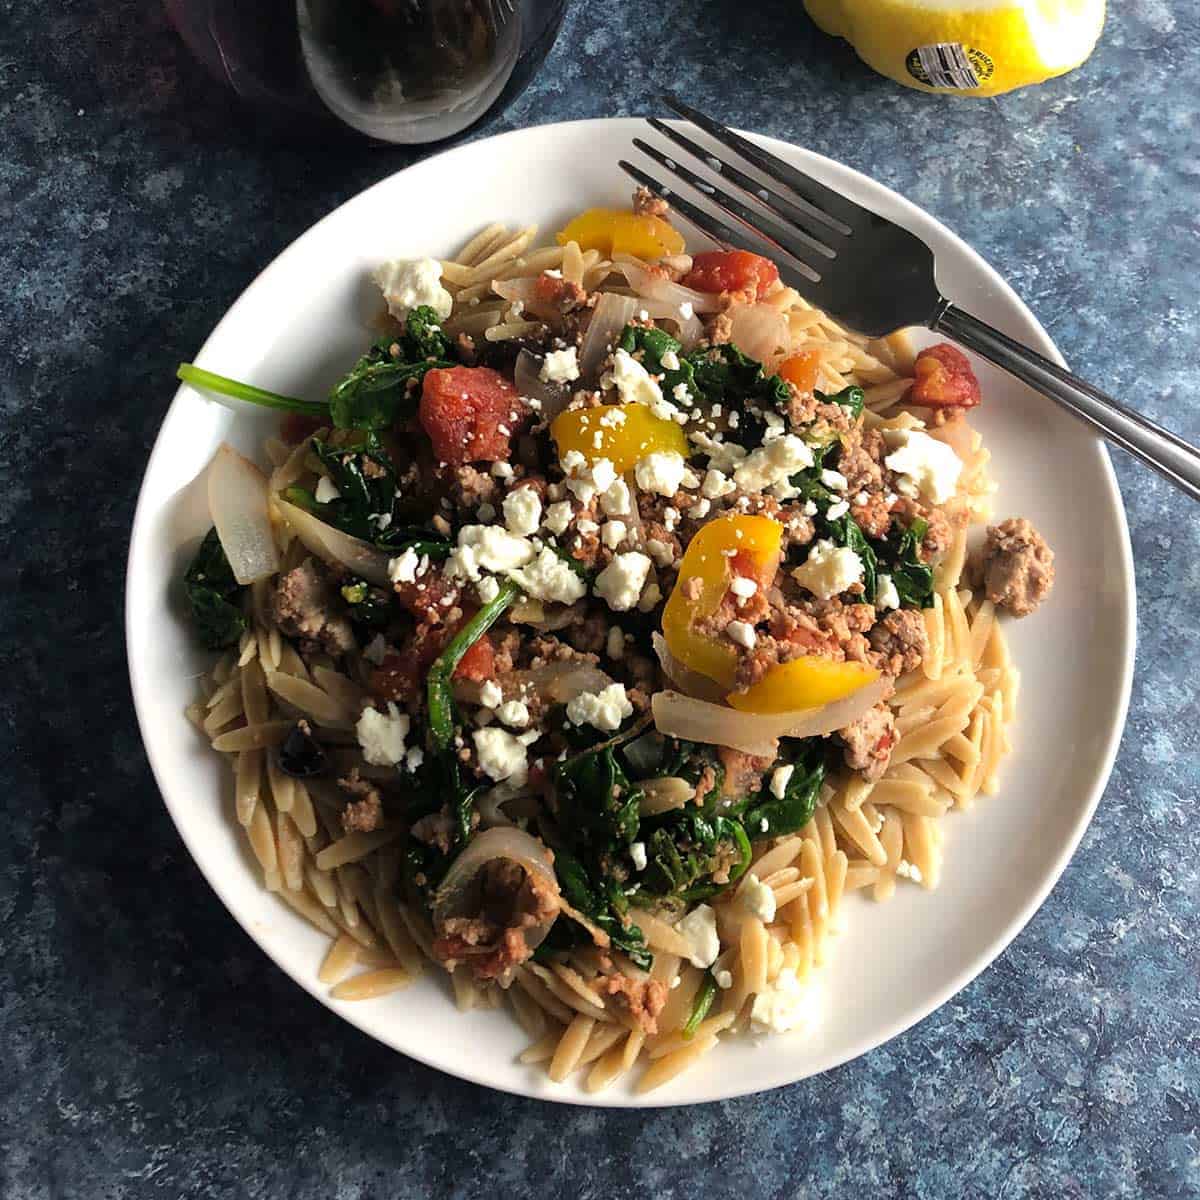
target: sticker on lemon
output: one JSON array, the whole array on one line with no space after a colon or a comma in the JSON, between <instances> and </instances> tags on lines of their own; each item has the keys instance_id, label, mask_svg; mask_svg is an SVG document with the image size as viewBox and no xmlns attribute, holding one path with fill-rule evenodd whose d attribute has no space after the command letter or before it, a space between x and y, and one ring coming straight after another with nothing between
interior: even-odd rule
<instances>
[{"instance_id":1,"label":"sticker on lemon","mask_svg":"<svg viewBox=\"0 0 1200 1200\"><path fill-rule=\"evenodd\" d=\"M878 72L906 86L947 95L992 96L1044 81L1074 69L1089 57L1101 33L1105 17L1105 0L804 0L809 14L823 31L850 41L861 59Z\"/></svg>"}]
</instances>

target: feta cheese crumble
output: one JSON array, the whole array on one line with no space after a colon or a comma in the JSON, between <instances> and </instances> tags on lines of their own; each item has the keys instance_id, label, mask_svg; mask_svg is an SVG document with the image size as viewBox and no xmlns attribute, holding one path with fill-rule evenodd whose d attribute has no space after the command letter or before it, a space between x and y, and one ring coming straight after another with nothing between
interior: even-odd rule
<instances>
[{"instance_id":1,"label":"feta cheese crumble","mask_svg":"<svg viewBox=\"0 0 1200 1200\"><path fill-rule=\"evenodd\" d=\"M635 466L635 479L640 489L668 497L674 496L679 489L686 467L686 462L680 454L672 452L654 452L641 459Z\"/></svg>"},{"instance_id":2,"label":"feta cheese crumble","mask_svg":"<svg viewBox=\"0 0 1200 1200\"><path fill-rule=\"evenodd\" d=\"M631 551L615 555L611 562L601 571L595 582L594 591L615 611L628 611L637 605L652 565L648 556L640 552Z\"/></svg>"},{"instance_id":3,"label":"feta cheese crumble","mask_svg":"<svg viewBox=\"0 0 1200 1200\"><path fill-rule=\"evenodd\" d=\"M892 576L886 573L880 573L877 578L875 604L877 609L883 610L890 609L896 609L900 607L900 598Z\"/></svg>"},{"instance_id":4,"label":"feta cheese crumble","mask_svg":"<svg viewBox=\"0 0 1200 1200\"><path fill-rule=\"evenodd\" d=\"M733 471L733 478L737 487L749 492L762 491L775 485L787 484L790 476L813 465L813 456L810 447L800 438L791 434L783 434L754 451Z\"/></svg>"},{"instance_id":5,"label":"feta cheese crumble","mask_svg":"<svg viewBox=\"0 0 1200 1200\"><path fill-rule=\"evenodd\" d=\"M740 887L737 896L740 907L748 914L756 917L765 924L771 923L775 918L777 906L773 890L761 882L753 872L747 878L745 884Z\"/></svg>"},{"instance_id":6,"label":"feta cheese crumble","mask_svg":"<svg viewBox=\"0 0 1200 1200\"><path fill-rule=\"evenodd\" d=\"M796 581L820 599L829 599L841 593L862 580L864 568L861 558L853 551L846 547L837 547L831 540L823 539L814 544L805 563L793 570L792 575Z\"/></svg>"},{"instance_id":7,"label":"feta cheese crumble","mask_svg":"<svg viewBox=\"0 0 1200 1200\"><path fill-rule=\"evenodd\" d=\"M701 904L675 925L676 931L687 941L689 949L688 959L694 966L705 969L711 966L720 954L720 941L717 929L714 910L708 904Z\"/></svg>"},{"instance_id":8,"label":"feta cheese crumble","mask_svg":"<svg viewBox=\"0 0 1200 1200\"><path fill-rule=\"evenodd\" d=\"M571 522L573 511L571 501L563 500L550 504L547 509L543 522L545 528L555 535L560 535L564 533Z\"/></svg>"},{"instance_id":9,"label":"feta cheese crumble","mask_svg":"<svg viewBox=\"0 0 1200 1200\"><path fill-rule=\"evenodd\" d=\"M897 487L900 492L912 498L919 494L935 504L943 504L953 497L963 465L962 461L950 446L921 431L913 429L883 430L884 440L892 452L884 458L884 465L900 476Z\"/></svg>"},{"instance_id":10,"label":"feta cheese crumble","mask_svg":"<svg viewBox=\"0 0 1200 1200\"><path fill-rule=\"evenodd\" d=\"M586 585L571 567L551 548L543 547L532 562L526 566L508 571L509 577L521 586L530 597L547 602L566 604L573 604L586 594Z\"/></svg>"},{"instance_id":11,"label":"feta cheese crumble","mask_svg":"<svg viewBox=\"0 0 1200 1200\"><path fill-rule=\"evenodd\" d=\"M457 547L447 559L443 571L447 577L478 580L481 568L500 573L506 572L525 565L534 558L534 548L526 538L515 535L497 526L468 525L459 530Z\"/></svg>"},{"instance_id":12,"label":"feta cheese crumble","mask_svg":"<svg viewBox=\"0 0 1200 1200\"><path fill-rule=\"evenodd\" d=\"M794 765L786 764L776 768L772 773L770 783L770 791L772 795L781 800L785 798L787 788L795 769Z\"/></svg>"},{"instance_id":13,"label":"feta cheese crumble","mask_svg":"<svg viewBox=\"0 0 1200 1200\"><path fill-rule=\"evenodd\" d=\"M605 523L601 531L601 543L609 548L614 549L624 541L628 532L626 523L618 519L611 519Z\"/></svg>"},{"instance_id":14,"label":"feta cheese crumble","mask_svg":"<svg viewBox=\"0 0 1200 1200\"><path fill-rule=\"evenodd\" d=\"M472 736L480 769L490 778L496 781L511 780L519 786L526 781L528 770L526 747L517 737L502 728L491 726L474 731Z\"/></svg>"},{"instance_id":15,"label":"feta cheese crumble","mask_svg":"<svg viewBox=\"0 0 1200 1200\"><path fill-rule=\"evenodd\" d=\"M754 627L745 621L732 620L726 627L726 633L732 641L746 649L753 649L757 641L757 637Z\"/></svg>"},{"instance_id":16,"label":"feta cheese crumble","mask_svg":"<svg viewBox=\"0 0 1200 1200\"><path fill-rule=\"evenodd\" d=\"M571 346L565 349L548 351L539 370L539 379L544 382L559 383L573 382L580 377L576 346Z\"/></svg>"},{"instance_id":17,"label":"feta cheese crumble","mask_svg":"<svg viewBox=\"0 0 1200 1200\"><path fill-rule=\"evenodd\" d=\"M814 989L801 982L794 969L784 967L767 989L755 996L751 1012L751 1029L754 1034L782 1033L797 1027L811 1025L815 1019Z\"/></svg>"},{"instance_id":18,"label":"feta cheese crumble","mask_svg":"<svg viewBox=\"0 0 1200 1200\"><path fill-rule=\"evenodd\" d=\"M419 566L420 558L411 545L399 556L390 560L388 564L388 575L393 583L411 583L415 581Z\"/></svg>"},{"instance_id":19,"label":"feta cheese crumble","mask_svg":"<svg viewBox=\"0 0 1200 1200\"><path fill-rule=\"evenodd\" d=\"M322 476L315 489L315 498L318 503L328 503L341 497L340 491L329 477Z\"/></svg>"},{"instance_id":20,"label":"feta cheese crumble","mask_svg":"<svg viewBox=\"0 0 1200 1200\"><path fill-rule=\"evenodd\" d=\"M613 384L617 389L623 403L640 403L656 409L663 404L661 388L644 366L623 349L617 349L614 355L611 375Z\"/></svg>"},{"instance_id":21,"label":"feta cheese crumble","mask_svg":"<svg viewBox=\"0 0 1200 1200\"><path fill-rule=\"evenodd\" d=\"M524 486L510 492L503 501L502 508L506 525L510 533L519 536L527 536L536 532L541 524L542 506L541 500L535 488Z\"/></svg>"},{"instance_id":22,"label":"feta cheese crumble","mask_svg":"<svg viewBox=\"0 0 1200 1200\"><path fill-rule=\"evenodd\" d=\"M486 707L495 709L502 703L503 695L501 688L494 680L486 680L480 687L480 704Z\"/></svg>"},{"instance_id":23,"label":"feta cheese crumble","mask_svg":"<svg viewBox=\"0 0 1200 1200\"><path fill-rule=\"evenodd\" d=\"M364 709L355 727L356 736L366 762L377 766L393 766L399 763L406 753L405 740L410 728L410 717L405 713L400 712L394 702L388 702L386 713L374 708Z\"/></svg>"},{"instance_id":24,"label":"feta cheese crumble","mask_svg":"<svg viewBox=\"0 0 1200 1200\"><path fill-rule=\"evenodd\" d=\"M644 842L635 842L630 845L630 858L636 871L642 871L646 868L648 860Z\"/></svg>"},{"instance_id":25,"label":"feta cheese crumble","mask_svg":"<svg viewBox=\"0 0 1200 1200\"><path fill-rule=\"evenodd\" d=\"M527 705L518 699L501 703L496 709L496 717L503 724L513 729L523 729L529 725L530 715Z\"/></svg>"},{"instance_id":26,"label":"feta cheese crumble","mask_svg":"<svg viewBox=\"0 0 1200 1200\"><path fill-rule=\"evenodd\" d=\"M619 728L621 722L633 713L633 707L628 698L623 684L614 683L595 693L581 693L570 700L566 707L567 718L575 725L589 724L602 731L611 732Z\"/></svg>"},{"instance_id":27,"label":"feta cheese crumble","mask_svg":"<svg viewBox=\"0 0 1200 1200\"><path fill-rule=\"evenodd\" d=\"M450 316L453 305L451 294L441 285L442 269L440 262L430 257L414 260L394 260L383 263L373 274L374 281L382 290L390 315L400 322L404 322L413 308L427 306L433 308L439 320L444 320Z\"/></svg>"}]
</instances>

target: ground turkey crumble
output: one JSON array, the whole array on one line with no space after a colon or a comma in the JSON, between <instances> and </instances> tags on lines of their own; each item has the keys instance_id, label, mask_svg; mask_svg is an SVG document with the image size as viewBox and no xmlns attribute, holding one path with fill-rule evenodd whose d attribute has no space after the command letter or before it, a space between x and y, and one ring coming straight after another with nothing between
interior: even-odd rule
<instances>
[{"instance_id":1,"label":"ground turkey crumble","mask_svg":"<svg viewBox=\"0 0 1200 1200\"><path fill-rule=\"evenodd\" d=\"M514 967L529 959L533 951L526 942L525 931L549 923L559 911L559 899L553 886L510 859L492 859L481 868L474 885L478 890L478 912L471 916L449 917L435 923L434 956L450 970L465 964L478 981L488 981L503 977Z\"/></svg>"},{"instance_id":2,"label":"ground turkey crumble","mask_svg":"<svg viewBox=\"0 0 1200 1200\"><path fill-rule=\"evenodd\" d=\"M662 981L651 979L636 979L620 974L599 977L595 982L596 990L603 996L611 997L636 1028L648 1035L657 1034L657 1017L666 1003L668 992L667 986Z\"/></svg>"},{"instance_id":3,"label":"ground turkey crumble","mask_svg":"<svg viewBox=\"0 0 1200 1200\"><path fill-rule=\"evenodd\" d=\"M1007 610L1018 618L1033 613L1050 592L1054 579L1053 553L1046 542L1027 519L1018 517L1008 519L988 529L982 553L981 572L986 595L994 604Z\"/></svg>"},{"instance_id":4,"label":"ground turkey crumble","mask_svg":"<svg viewBox=\"0 0 1200 1200\"><path fill-rule=\"evenodd\" d=\"M379 789L370 782L361 778L358 768L353 768L347 776L338 780L339 787L349 798L340 816L345 832L372 832L380 828L384 820L382 799Z\"/></svg>"},{"instance_id":5,"label":"ground turkey crumble","mask_svg":"<svg viewBox=\"0 0 1200 1200\"><path fill-rule=\"evenodd\" d=\"M314 560L308 559L296 568L280 576L271 597L270 604L272 618L285 635L301 640L301 650L322 650L336 657L355 649L356 642L350 623L332 580Z\"/></svg>"},{"instance_id":6,"label":"ground turkey crumble","mask_svg":"<svg viewBox=\"0 0 1200 1200\"><path fill-rule=\"evenodd\" d=\"M853 723L838 731L837 735L844 747L844 759L849 768L862 774L863 778L869 782L878 781L886 771L897 737L894 714L886 703L881 703L870 710Z\"/></svg>"}]
</instances>

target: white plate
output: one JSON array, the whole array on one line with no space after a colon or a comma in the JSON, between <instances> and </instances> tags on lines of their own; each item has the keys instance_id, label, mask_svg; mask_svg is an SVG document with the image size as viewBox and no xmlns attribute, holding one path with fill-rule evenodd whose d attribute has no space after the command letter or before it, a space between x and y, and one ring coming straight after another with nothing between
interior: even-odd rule
<instances>
[{"instance_id":1,"label":"white plate","mask_svg":"<svg viewBox=\"0 0 1200 1200\"><path fill-rule=\"evenodd\" d=\"M253 455L277 421L250 409L240 416L181 387L163 423L145 476L133 530L127 581L127 639L133 694L148 755L169 810L191 854L229 910L270 956L311 994L374 1038L430 1065L491 1087L558 1101L607 1105L660 1105L713 1100L773 1088L844 1063L895 1036L939 1006L983 970L1030 918L1062 871L1084 830L1109 774L1129 697L1134 645L1133 577L1126 524L1113 474L1100 443L1058 410L986 364L977 364L986 402L974 416L992 452L999 515L1028 515L1056 550L1057 583L1051 602L1033 618L1010 624L1011 650L1022 675L1013 757L1004 766L1001 794L946 820L946 873L937 893L904 886L887 906L850 896L824 981L823 1019L815 1034L785 1035L763 1045L731 1040L676 1082L641 1099L624 1086L590 1097L575 1083L556 1085L516 1060L525 1038L506 1013L458 1014L434 971L407 992L364 1003L331 1002L316 977L326 941L260 886L232 819L229 773L182 715L208 659L197 652L179 615L176 583L197 540L209 524L200 476L222 438ZM614 164L646 126L632 119L547 125L459 147L383 181L319 222L272 263L231 308L196 358L205 367L284 392L319 398L373 337L368 322L379 304L367 273L383 257L449 253L487 221L536 222L547 232L587 205L627 203L628 185ZM1057 359L1047 334L999 276L946 228L902 198L850 169L781 142L762 139L770 149L916 232L934 248L942 291L982 318Z\"/></svg>"}]
</instances>

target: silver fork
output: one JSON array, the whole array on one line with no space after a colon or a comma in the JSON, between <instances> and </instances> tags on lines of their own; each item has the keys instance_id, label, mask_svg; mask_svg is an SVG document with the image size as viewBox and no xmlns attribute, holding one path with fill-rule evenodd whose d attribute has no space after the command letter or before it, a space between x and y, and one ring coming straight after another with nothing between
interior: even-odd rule
<instances>
[{"instance_id":1,"label":"silver fork","mask_svg":"<svg viewBox=\"0 0 1200 1200\"><path fill-rule=\"evenodd\" d=\"M670 95L665 103L785 191L776 190L667 123L651 117L649 124L660 134L698 160L730 187L726 188L637 137L633 144L668 173L695 191L724 215L718 217L624 159L621 168L723 247L747 249L774 259L785 283L852 328L871 337L882 337L909 326L923 325L984 356L1067 410L1100 434L1141 460L1191 497L1200 501L1200 450L942 297L935 282L933 253L918 236L849 199Z\"/></svg>"}]
</instances>

